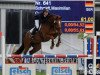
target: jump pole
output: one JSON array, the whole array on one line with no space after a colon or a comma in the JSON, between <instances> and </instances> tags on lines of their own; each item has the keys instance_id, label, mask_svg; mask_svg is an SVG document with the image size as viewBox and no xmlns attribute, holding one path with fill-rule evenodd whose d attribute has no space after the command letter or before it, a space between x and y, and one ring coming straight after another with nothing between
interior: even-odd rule
<instances>
[{"instance_id":1,"label":"jump pole","mask_svg":"<svg viewBox=\"0 0 100 75\"><path fill-rule=\"evenodd\" d=\"M5 75L5 37L3 36L1 36L1 43L2 55L2 75Z\"/></svg>"}]
</instances>

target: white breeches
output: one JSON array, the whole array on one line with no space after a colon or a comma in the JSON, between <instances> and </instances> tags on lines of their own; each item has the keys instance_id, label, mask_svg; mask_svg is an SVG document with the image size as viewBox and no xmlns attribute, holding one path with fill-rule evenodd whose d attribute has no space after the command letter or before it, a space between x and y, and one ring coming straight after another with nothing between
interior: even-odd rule
<instances>
[{"instance_id":1,"label":"white breeches","mask_svg":"<svg viewBox=\"0 0 100 75\"><path fill-rule=\"evenodd\" d=\"M35 25L38 30L39 27L39 20L35 20Z\"/></svg>"}]
</instances>

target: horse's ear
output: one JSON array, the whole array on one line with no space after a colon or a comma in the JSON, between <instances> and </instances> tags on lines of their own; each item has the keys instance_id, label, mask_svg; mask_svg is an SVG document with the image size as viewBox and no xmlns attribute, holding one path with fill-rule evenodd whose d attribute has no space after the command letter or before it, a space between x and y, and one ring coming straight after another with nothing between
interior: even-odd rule
<instances>
[{"instance_id":1,"label":"horse's ear","mask_svg":"<svg viewBox=\"0 0 100 75\"><path fill-rule=\"evenodd\" d=\"M62 17L61 16L57 16L58 19L62 19Z\"/></svg>"},{"instance_id":2,"label":"horse's ear","mask_svg":"<svg viewBox=\"0 0 100 75\"><path fill-rule=\"evenodd\" d=\"M60 16L60 19L62 19L62 16Z\"/></svg>"}]
</instances>

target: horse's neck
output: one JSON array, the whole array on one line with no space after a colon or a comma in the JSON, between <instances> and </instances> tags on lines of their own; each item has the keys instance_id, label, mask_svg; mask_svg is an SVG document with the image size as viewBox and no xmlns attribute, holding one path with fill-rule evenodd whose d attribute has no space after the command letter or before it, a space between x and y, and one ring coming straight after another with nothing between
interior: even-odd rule
<instances>
[{"instance_id":1,"label":"horse's neck","mask_svg":"<svg viewBox=\"0 0 100 75\"><path fill-rule=\"evenodd\" d=\"M45 32L46 34L46 30L48 32L55 31L54 23L53 23L55 19L55 16L51 15L48 17L48 21L42 23L41 28L41 32Z\"/></svg>"},{"instance_id":2,"label":"horse's neck","mask_svg":"<svg viewBox=\"0 0 100 75\"><path fill-rule=\"evenodd\" d=\"M49 32L50 28L51 28L50 25L46 24L41 24L41 26L40 31L45 33L46 31L46 33Z\"/></svg>"}]
</instances>

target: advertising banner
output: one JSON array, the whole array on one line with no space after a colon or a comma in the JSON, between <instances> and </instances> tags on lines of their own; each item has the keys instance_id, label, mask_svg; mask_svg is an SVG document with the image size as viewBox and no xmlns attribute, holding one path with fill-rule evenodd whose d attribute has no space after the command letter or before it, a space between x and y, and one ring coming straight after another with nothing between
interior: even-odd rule
<instances>
[{"instance_id":1,"label":"advertising banner","mask_svg":"<svg viewBox=\"0 0 100 75\"><path fill-rule=\"evenodd\" d=\"M87 75L93 75L93 59L87 59ZM100 59L96 59L96 75L100 75Z\"/></svg>"},{"instance_id":2,"label":"advertising banner","mask_svg":"<svg viewBox=\"0 0 100 75\"><path fill-rule=\"evenodd\" d=\"M100 75L100 59L96 59L96 75Z\"/></svg>"},{"instance_id":3,"label":"advertising banner","mask_svg":"<svg viewBox=\"0 0 100 75\"><path fill-rule=\"evenodd\" d=\"M93 75L93 59L87 59L87 75Z\"/></svg>"},{"instance_id":4,"label":"advertising banner","mask_svg":"<svg viewBox=\"0 0 100 75\"><path fill-rule=\"evenodd\" d=\"M46 75L77 75L77 64L70 64L66 63L68 64L47 64L47 70L46 68L47 72Z\"/></svg>"},{"instance_id":5,"label":"advertising banner","mask_svg":"<svg viewBox=\"0 0 100 75\"><path fill-rule=\"evenodd\" d=\"M36 75L35 67L36 69L35 64L6 64L6 71L5 69L6 73L4 74L9 75Z\"/></svg>"}]
</instances>

